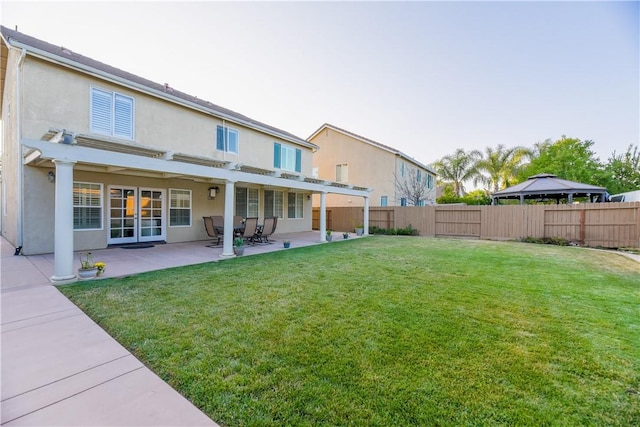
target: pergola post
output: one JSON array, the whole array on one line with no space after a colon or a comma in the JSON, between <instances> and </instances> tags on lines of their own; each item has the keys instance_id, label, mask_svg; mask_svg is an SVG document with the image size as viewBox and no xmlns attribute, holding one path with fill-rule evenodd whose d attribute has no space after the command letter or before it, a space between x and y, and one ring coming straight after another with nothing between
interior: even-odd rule
<instances>
[{"instance_id":1,"label":"pergola post","mask_svg":"<svg viewBox=\"0 0 640 427\"><path fill-rule=\"evenodd\" d=\"M230 257L234 256L233 248L234 230L233 218L234 212L233 214L235 199L235 182L231 180L227 180L225 184L225 194L224 217L223 251L220 257Z\"/></svg>"},{"instance_id":2,"label":"pergola post","mask_svg":"<svg viewBox=\"0 0 640 427\"><path fill-rule=\"evenodd\" d=\"M58 284L68 283L76 280L76 276L73 271L74 232L73 227L73 170L75 162L54 159L56 175L55 180L54 234L54 274L51 278L52 282Z\"/></svg>"}]
</instances>

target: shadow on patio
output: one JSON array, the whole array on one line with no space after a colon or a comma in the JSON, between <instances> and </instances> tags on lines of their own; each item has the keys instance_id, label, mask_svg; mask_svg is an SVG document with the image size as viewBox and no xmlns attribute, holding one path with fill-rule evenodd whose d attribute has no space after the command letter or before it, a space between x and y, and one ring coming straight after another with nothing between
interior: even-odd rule
<instances>
[{"instance_id":1,"label":"shadow on patio","mask_svg":"<svg viewBox=\"0 0 640 427\"><path fill-rule=\"evenodd\" d=\"M109 278L125 276L138 273L200 263L221 261L230 258L222 257L222 245L214 247L206 247L211 243L211 239L180 243L156 244L152 247L133 249L125 249L121 247L94 250L90 251L95 262L101 261L107 264L103 278ZM245 245L244 257L262 253L284 250L294 250L296 248L320 244L318 231L308 231L310 232L283 233L272 236L270 244ZM30 262L47 278L52 277L54 270L54 254L49 254L28 256ZM88 251L75 251L74 272L80 267L80 256L85 256ZM283 240L291 240L291 249L283 248ZM335 232L333 241L342 241L342 235L338 240ZM350 234L350 239L358 237L354 234Z\"/></svg>"}]
</instances>

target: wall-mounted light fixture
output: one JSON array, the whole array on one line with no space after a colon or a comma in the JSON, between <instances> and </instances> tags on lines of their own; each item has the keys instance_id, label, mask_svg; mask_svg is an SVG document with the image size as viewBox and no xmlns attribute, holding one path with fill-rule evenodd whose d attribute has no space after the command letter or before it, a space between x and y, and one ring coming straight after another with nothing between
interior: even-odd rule
<instances>
[{"instance_id":1,"label":"wall-mounted light fixture","mask_svg":"<svg viewBox=\"0 0 640 427\"><path fill-rule=\"evenodd\" d=\"M55 173L53 171L49 171L47 177L48 181L52 183L55 182Z\"/></svg>"},{"instance_id":2,"label":"wall-mounted light fixture","mask_svg":"<svg viewBox=\"0 0 640 427\"><path fill-rule=\"evenodd\" d=\"M212 200L215 199L216 195L219 191L219 187L215 186L217 187L210 187L208 190L208 199Z\"/></svg>"}]
</instances>

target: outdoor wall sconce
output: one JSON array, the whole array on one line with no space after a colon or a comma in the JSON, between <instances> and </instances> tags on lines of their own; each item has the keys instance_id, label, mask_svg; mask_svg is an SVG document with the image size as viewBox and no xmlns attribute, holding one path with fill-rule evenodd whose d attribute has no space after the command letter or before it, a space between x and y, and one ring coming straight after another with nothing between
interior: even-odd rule
<instances>
[{"instance_id":1,"label":"outdoor wall sconce","mask_svg":"<svg viewBox=\"0 0 640 427\"><path fill-rule=\"evenodd\" d=\"M217 187L210 187L208 190L208 199L212 200L215 199L217 192L219 192L219 187L215 186Z\"/></svg>"},{"instance_id":2,"label":"outdoor wall sconce","mask_svg":"<svg viewBox=\"0 0 640 427\"><path fill-rule=\"evenodd\" d=\"M55 182L55 173L53 171L49 171L47 177L48 181L52 183Z\"/></svg>"}]
</instances>

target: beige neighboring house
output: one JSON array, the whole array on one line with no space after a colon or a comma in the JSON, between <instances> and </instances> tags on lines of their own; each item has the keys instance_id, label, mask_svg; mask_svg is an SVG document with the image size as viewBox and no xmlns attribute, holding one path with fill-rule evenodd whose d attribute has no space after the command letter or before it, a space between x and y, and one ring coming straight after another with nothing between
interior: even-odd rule
<instances>
[{"instance_id":1,"label":"beige neighboring house","mask_svg":"<svg viewBox=\"0 0 640 427\"><path fill-rule=\"evenodd\" d=\"M313 156L313 174L321 179L360 185L373 189L370 198L370 206L434 205L436 197L436 174L434 170L396 149L332 125L325 123L306 140L320 148ZM363 206L363 199L334 194L327 196L327 206ZM401 191L398 187L406 187L414 189L408 192ZM318 205L314 198L314 205Z\"/></svg>"},{"instance_id":2,"label":"beige neighboring house","mask_svg":"<svg viewBox=\"0 0 640 427\"><path fill-rule=\"evenodd\" d=\"M1 219L2 235L25 255L54 252L55 266L54 282L75 281L73 251L105 248L111 245L147 242L182 242L208 239L203 223L203 216L224 215L223 256L232 256L233 217L279 217L277 233L312 230L312 194L339 194L368 200L369 192L367 188L320 180L312 177L313 153L318 146L289 133L164 85L156 83L47 42L1 26L1 67L2 160ZM325 239L323 222L320 227L319 242Z\"/></svg>"}]
</instances>

